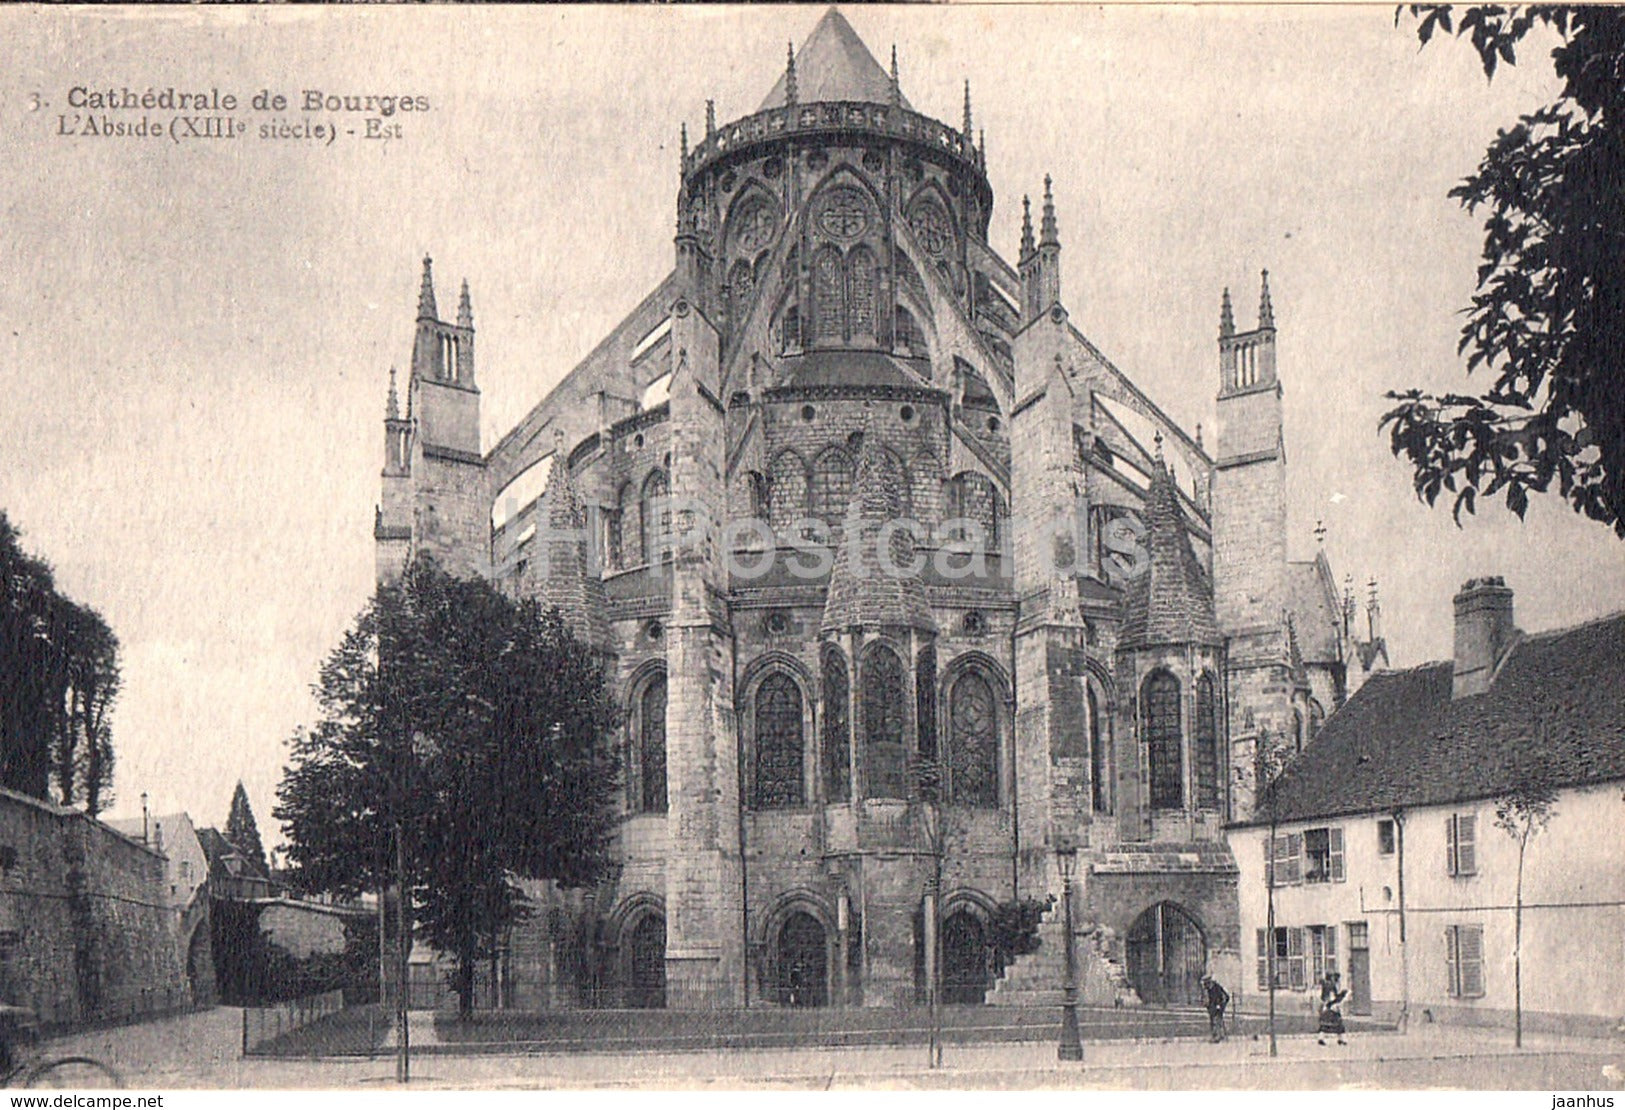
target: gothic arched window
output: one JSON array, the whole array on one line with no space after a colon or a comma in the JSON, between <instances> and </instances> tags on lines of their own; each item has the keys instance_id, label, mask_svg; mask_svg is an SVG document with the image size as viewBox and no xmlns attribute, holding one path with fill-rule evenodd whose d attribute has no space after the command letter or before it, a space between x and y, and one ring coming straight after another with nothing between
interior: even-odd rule
<instances>
[{"instance_id":1,"label":"gothic arched window","mask_svg":"<svg viewBox=\"0 0 1625 1110\"><path fill-rule=\"evenodd\" d=\"M953 684L949 697L950 750L952 793L953 802L964 805L994 807L998 805L998 739L997 702L991 685L983 674L973 669L960 676Z\"/></svg>"},{"instance_id":2,"label":"gothic arched window","mask_svg":"<svg viewBox=\"0 0 1625 1110\"><path fill-rule=\"evenodd\" d=\"M1208 673L1204 673L1197 679L1194 731L1194 767L1198 808L1217 811L1220 807L1217 705L1213 677Z\"/></svg>"},{"instance_id":3,"label":"gothic arched window","mask_svg":"<svg viewBox=\"0 0 1625 1110\"><path fill-rule=\"evenodd\" d=\"M806 469L800 457L793 451L788 449L779 453L772 461L769 472L770 504L769 525L782 543L791 535L793 524L808 514L808 479Z\"/></svg>"},{"instance_id":4,"label":"gothic arched window","mask_svg":"<svg viewBox=\"0 0 1625 1110\"><path fill-rule=\"evenodd\" d=\"M815 333L821 339L839 339L846 333L846 322L843 311L845 296L845 280L840 252L831 246L819 252L814 262L813 283L815 314Z\"/></svg>"},{"instance_id":5,"label":"gothic arched window","mask_svg":"<svg viewBox=\"0 0 1625 1110\"><path fill-rule=\"evenodd\" d=\"M853 468L851 457L842 447L832 447L823 452L816 461L813 474L811 492L811 515L824 521L833 527L843 520L850 502Z\"/></svg>"},{"instance_id":6,"label":"gothic arched window","mask_svg":"<svg viewBox=\"0 0 1625 1110\"><path fill-rule=\"evenodd\" d=\"M1102 719L1100 706L1093 685L1086 682L1086 692L1089 728L1092 807L1097 813L1110 813L1110 799L1109 784L1110 764L1108 746L1108 732Z\"/></svg>"},{"instance_id":7,"label":"gothic arched window","mask_svg":"<svg viewBox=\"0 0 1625 1110\"><path fill-rule=\"evenodd\" d=\"M779 349L781 354L787 354L802 345L799 307L793 304L785 309L781 317L779 340Z\"/></svg>"},{"instance_id":8,"label":"gothic arched window","mask_svg":"<svg viewBox=\"0 0 1625 1110\"><path fill-rule=\"evenodd\" d=\"M755 471L748 471L747 476L750 513L753 519L765 521L769 519L770 511L770 493L768 481L765 475Z\"/></svg>"},{"instance_id":9,"label":"gothic arched window","mask_svg":"<svg viewBox=\"0 0 1625 1110\"><path fill-rule=\"evenodd\" d=\"M1178 680L1167 671L1158 671L1148 678L1142 689L1142 718L1149 759L1150 804L1153 809L1183 809L1183 783L1181 709L1181 689Z\"/></svg>"},{"instance_id":10,"label":"gothic arched window","mask_svg":"<svg viewBox=\"0 0 1625 1110\"><path fill-rule=\"evenodd\" d=\"M801 692L793 679L781 672L763 679L756 693L755 717L756 764L754 805L759 808L799 805L804 801L803 772L803 710Z\"/></svg>"},{"instance_id":11,"label":"gothic arched window","mask_svg":"<svg viewBox=\"0 0 1625 1110\"><path fill-rule=\"evenodd\" d=\"M640 785L637 811L647 813L664 813L667 809L666 751L666 716L667 690L666 677L662 674L650 680L641 691L636 708L636 738Z\"/></svg>"},{"instance_id":12,"label":"gothic arched window","mask_svg":"<svg viewBox=\"0 0 1625 1110\"><path fill-rule=\"evenodd\" d=\"M628 552L625 526L628 515L634 504L633 489L629 482L620 487L615 504L606 514L606 563L611 570L618 570L629 565L635 565L640 559L639 553Z\"/></svg>"},{"instance_id":13,"label":"gothic arched window","mask_svg":"<svg viewBox=\"0 0 1625 1110\"><path fill-rule=\"evenodd\" d=\"M831 802L850 801L850 766L849 687L846 664L838 649L826 647L822 656L823 708L823 729L822 736L825 800Z\"/></svg>"},{"instance_id":14,"label":"gothic arched window","mask_svg":"<svg viewBox=\"0 0 1625 1110\"><path fill-rule=\"evenodd\" d=\"M937 755L936 704L936 653L933 647L928 646L921 649L916 662L916 714L917 750L924 759L935 759Z\"/></svg>"},{"instance_id":15,"label":"gothic arched window","mask_svg":"<svg viewBox=\"0 0 1625 1110\"><path fill-rule=\"evenodd\" d=\"M1325 718L1325 712L1318 700L1311 699L1308 726L1308 739L1311 743L1317 736L1323 726Z\"/></svg>"},{"instance_id":16,"label":"gothic arched window","mask_svg":"<svg viewBox=\"0 0 1625 1110\"><path fill-rule=\"evenodd\" d=\"M850 335L872 335L875 330L875 264L872 252L861 247L852 251L846 262L846 309Z\"/></svg>"},{"instance_id":17,"label":"gothic arched window","mask_svg":"<svg viewBox=\"0 0 1625 1110\"><path fill-rule=\"evenodd\" d=\"M668 481L664 470L652 471L643 484L640 505L640 535L642 562L653 563L666 554L665 548L669 539L670 509L668 502Z\"/></svg>"},{"instance_id":18,"label":"gothic arched window","mask_svg":"<svg viewBox=\"0 0 1625 1110\"><path fill-rule=\"evenodd\" d=\"M901 661L894 652L884 646L874 645L864 655L860 672L866 797L902 799L907 797L905 732L906 726L905 676Z\"/></svg>"}]
</instances>

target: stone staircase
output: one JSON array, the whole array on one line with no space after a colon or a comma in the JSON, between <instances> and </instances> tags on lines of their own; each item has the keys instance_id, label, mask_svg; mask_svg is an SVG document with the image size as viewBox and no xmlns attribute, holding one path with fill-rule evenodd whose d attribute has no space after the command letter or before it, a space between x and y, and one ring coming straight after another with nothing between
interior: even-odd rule
<instances>
[{"instance_id":1,"label":"stone staircase","mask_svg":"<svg viewBox=\"0 0 1625 1110\"><path fill-rule=\"evenodd\" d=\"M1007 1007L1057 1007L1063 1002L1065 978L1065 940L1064 909L1056 904L1039 923L1039 949L1012 961L987 994L987 1005ZM1113 938L1103 926L1074 920L1074 941L1077 963L1080 1004L1095 1006L1140 1005L1140 1000L1129 985L1123 967L1110 956Z\"/></svg>"}]
</instances>

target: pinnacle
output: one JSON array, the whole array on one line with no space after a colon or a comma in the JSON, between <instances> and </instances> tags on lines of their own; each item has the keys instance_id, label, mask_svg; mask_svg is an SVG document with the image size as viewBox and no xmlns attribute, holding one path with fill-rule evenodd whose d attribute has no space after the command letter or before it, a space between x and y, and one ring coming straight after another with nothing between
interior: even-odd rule
<instances>
[{"instance_id":1,"label":"pinnacle","mask_svg":"<svg viewBox=\"0 0 1625 1110\"><path fill-rule=\"evenodd\" d=\"M423 264L418 311L418 319L433 321L438 319L433 283L432 270L432 258L426 254L423 259Z\"/></svg>"}]
</instances>

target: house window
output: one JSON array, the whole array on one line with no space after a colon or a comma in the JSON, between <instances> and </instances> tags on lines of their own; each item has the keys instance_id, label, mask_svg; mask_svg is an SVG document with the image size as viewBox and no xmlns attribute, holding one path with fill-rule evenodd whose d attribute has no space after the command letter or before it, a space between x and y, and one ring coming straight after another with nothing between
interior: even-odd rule
<instances>
[{"instance_id":1,"label":"house window","mask_svg":"<svg viewBox=\"0 0 1625 1110\"><path fill-rule=\"evenodd\" d=\"M754 804L759 808L799 805L804 800L803 779L803 717L801 691L787 674L777 673L765 678L757 691L755 716L757 759Z\"/></svg>"},{"instance_id":2,"label":"house window","mask_svg":"<svg viewBox=\"0 0 1625 1110\"><path fill-rule=\"evenodd\" d=\"M1451 997L1464 998L1477 998L1485 995L1483 967L1483 929L1477 925L1454 925L1445 928L1448 992Z\"/></svg>"},{"instance_id":3,"label":"house window","mask_svg":"<svg viewBox=\"0 0 1625 1110\"><path fill-rule=\"evenodd\" d=\"M1451 876L1468 877L1476 874L1476 851L1475 847L1476 819L1473 814L1452 814L1447 819L1447 871Z\"/></svg>"},{"instance_id":4,"label":"house window","mask_svg":"<svg viewBox=\"0 0 1625 1110\"><path fill-rule=\"evenodd\" d=\"M1305 990L1308 984L1305 954L1308 930L1301 928L1278 927L1274 930L1273 945L1269 930L1261 928L1256 930L1256 972L1258 989L1263 992L1269 989L1269 961L1273 950L1275 966L1275 989Z\"/></svg>"},{"instance_id":5,"label":"house window","mask_svg":"<svg viewBox=\"0 0 1625 1110\"><path fill-rule=\"evenodd\" d=\"M1393 855L1396 848L1395 821L1391 819L1382 819L1377 822L1377 829L1378 851L1380 855Z\"/></svg>"},{"instance_id":6,"label":"house window","mask_svg":"<svg viewBox=\"0 0 1625 1110\"><path fill-rule=\"evenodd\" d=\"M1341 827L1307 829L1303 835L1303 852L1304 856L1303 881L1307 883L1341 882L1345 880L1343 834Z\"/></svg>"},{"instance_id":7,"label":"house window","mask_svg":"<svg viewBox=\"0 0 1625 1110\"><path fill-rule=\"evenodd\" d=\"M1266 885L1277 887L1296 885L1302 881L1304 842L1303 834L1287 833L1271 839L1266 836L1264 843Z\"/></svg>"},{"instance_id":8,"label":"house window","mask_svg":"<svg viewBox=\"0 0 1625 1110\"><path fill-rule=\"evenodd\" d=\"M1149 759L1150 801L1152 809L1179 809L1183 807L1183 784L1181 712L1181 694L1179 681L1165 670L1151 675L1143 689L1143 720Z\"/></svg>"},{"instance_id":9,"label":"house window","mask_svg":"<svg viewBox=\"0 0 1625 1110\"><path fill-rule=\"evenodd\" d=\"M1321 983L1327 975L1338 971L1337 958L1337 925L1317 925L1308 927L1306 936L1310 965L1311 983Z\"/></svg>"}]
</instances>

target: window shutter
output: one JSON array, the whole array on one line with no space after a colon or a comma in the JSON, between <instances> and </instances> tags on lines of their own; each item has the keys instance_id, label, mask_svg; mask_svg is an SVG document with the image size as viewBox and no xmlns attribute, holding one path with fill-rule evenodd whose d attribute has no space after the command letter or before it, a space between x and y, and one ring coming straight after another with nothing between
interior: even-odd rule
<instances>
[{"instance_id":1,"label":"window shutter","mask_svg":"<svg viewBox=\"0 0 1625 1110\"><path fill-rule=\"evenodd\" d=\"M1475 832L1476 818L1472 815L1460 815L1456 820L1457 875L1470 876L1476 874Z\"/></svg>"},{"instance_id":2,"label":"window shutter","mask_svg":"<svg viewBox=\"0 0 1625 1110\"><path fill-rule=\"evenodd\" d=\"M1478 926L1462 926L1458 928L1457 955L1460 973L1462 997L1480 997L1484 995L1482 928Z\"/></svg>"},{"instance_id":3,"label":"window shutter","mask_svg":"<svg viewBox=\"0 0 1625 1110\"><path fill-rule=\"evenodd\" d=\"M1262 992L1269 989L1269 939L1267 929L1258 927L1256 934L1257 965L1256 969L1258 989Z\"/></svg>"},{"instance_id":4,"label":"window shutter","mask_svg":"<svg viewBox=\"0 0 1625 1110\"><path fill-rule=\"evenodd\" d=\"M1306 931L1301 928L1289 928L1288 933L1288 958L1289 984L1292 989L1302 990L1307 988L1305 952Z\"/></svg>"},{"instance_id":5,"label":"window shutter","mask_svg":"<svg viewBox=\"0 0 1625 1110\"><path fill-rule=\"evenodd\" d=\"M1334 827L1329 830L1330 876L1331 881L1338 882L1345 882L1343 830L1339 827Z\"/></svg>"},{"instance_id":6,"label":"window shutter","mask_svg":"<svg viewBox=\"0 0 1625 1110\"><path fill-rule=\"evenodd\" d=\"M1303 880L1303 835L1299 833L1292 833L1287 836L1288 850L1288 858L1283 882L1287 885L1300 885Z\"/></svg>"},{"instance_id":7,"label":"window shutter","mask_svg":"<svg viewBox=\"0 0 1625 1110\"><path fill-rule=\"evenodd\" d=\"M1458 973L1457 944L1457 929L1452 926L1445 929L1447 968L1447 986L1448 994L1453 997L1460 997L1460 979Z\"/></svg>"},{"instance_id":8,"label":"window shutter","mask_svg":"<svg viewBox=\"0 0 1625 1110\"><path fill-rule=\"evenodd\" d=\"M1337 946L1337 937L1338 927L1334 924L1328 924L1325 928L1325 957L1326 971L1330 973L1338 971Z\"/></svg>"},{"instance_id":9,"label":"window shutter","mask_svg":"<svg viewBox=\"0 0 1625 1110\"><path fill-rule=\"evenodd\" d=\"M1266 887L1274 886L1274 867L1273 856L1275 852L1275 838L1266 835L1263 841L1265 864L1264 870Z\"/></svg>"},{"instance_id":10,"label":"window shutter","mask_svg":"<svg viewBox=\"0 0 1625 1110\"><path fill-rule=\"evenodd\" d=\"M1457 856L1456 817L1453 813L1447 817L1447 873L1453 876L1457 874Z\"/></svg>"}]
</instances>

